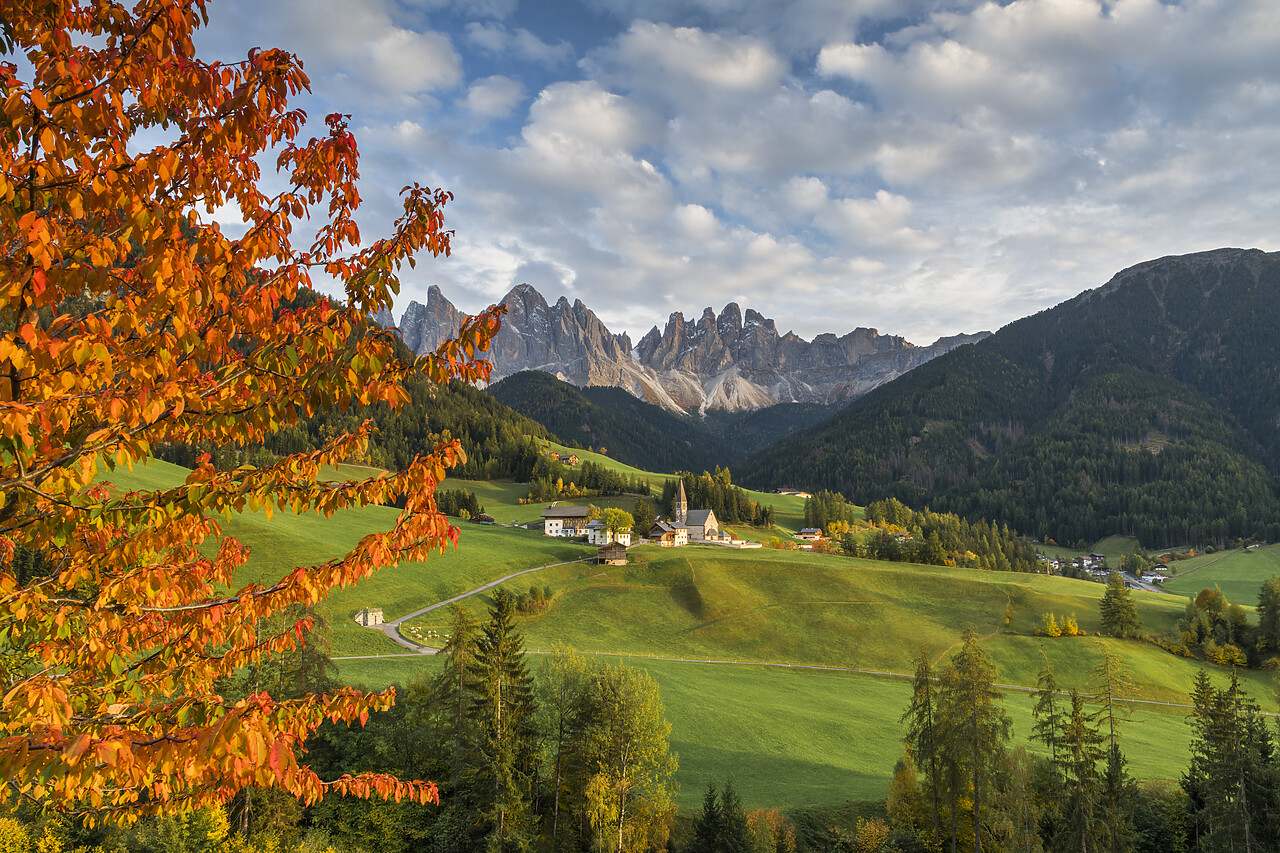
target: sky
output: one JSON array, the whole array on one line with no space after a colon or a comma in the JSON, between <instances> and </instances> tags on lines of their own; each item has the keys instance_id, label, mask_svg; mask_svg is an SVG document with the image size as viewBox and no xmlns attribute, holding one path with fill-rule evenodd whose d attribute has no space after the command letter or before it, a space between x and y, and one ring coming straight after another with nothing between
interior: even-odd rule
<instances>
[{"instance_id":1,"label":"sky","mask_svg":"<svg viewBox=\"0 0 1280 853\"><path fill-rule=\"evenodd\" d=\"M368 239L388 233L401 187L414 181L454 192L445 220L455 233L451 258L425 260L405 276L395 316L435 284L460 310L476 312L524 281L549 299L580 299L613 330L638 338L678 310L689 318L736 301L806 338L865 325L924 345L943 335L994 329L1105 283L1115 272L1144 260L1229 246L1280 251L1280 2L1273 0L545 0L214 0L198 45L202 59L240 60L250 47L281 47L300 55L313 91L297 100L320 135L326 113L348 113L361 150L362 232Z\"/></svg>"}]
</instances>

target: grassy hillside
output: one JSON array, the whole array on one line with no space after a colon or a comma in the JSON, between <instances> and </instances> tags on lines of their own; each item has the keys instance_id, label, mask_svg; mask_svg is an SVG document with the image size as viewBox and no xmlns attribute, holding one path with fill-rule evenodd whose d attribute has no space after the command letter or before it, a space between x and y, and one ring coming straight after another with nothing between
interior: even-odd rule
<instances>
[{"instance_id":1,"label":"grassy hillside","mask_svg":"<svg viewBox=\"0 0 1280 853\"><path fill-rule=\"evenodd\" d=\"M910 674L913 656L923 643L942 662L968 624L977 627L1005 685L1032 686L1044 651L1054 661L1063 686L1083 687L1105 644L1120 651L1132 666L1143 699L1184 704L1192 677L1202 664L1173 657L1148 644L1087 638L1047 640L1029 635L1043 610L1075 615L1091 635L1096 629L1100 585L1057 578L874 562L766 549L736 552L703 545L677 550L639 549L635 564L621 569L576 564L548 569L510 582L517 592L533 583L551 587L556 600L548 613L520 621L529 649L544 649L561 640L584 652L625 658L649 670L660 683L680 760L681 804L695 808L706 780L733 774L747 804L784 806L882 796L901 746L898 720L909 692L909 680L882 673ZM462 525L462 546L422 563L389 568L352 588L333 592L334 656L373 655L339 662L344 681L372 686L406 682L438 665L430 657L392 657L398 650L376 632L355 626L348 617L364 604L381 605L391 619L513 571L580 556L590 549L514 529ZM372 528L391 523L393 509L371 508L323 519L247 514L224 525L254 549L250 570L258 574L330 557ZM1188 733L1177 706L1149 705L1126 728L1126 751L1137 776L1175 779L1185 762ZM1158 630L1172 625L1184 606L1180 597L1135 593L1144 626ZM155 464L111 475L116 485L153 488L179 482L183 469ZM1030 728L1030 698L1010 689L1006 705L1021 739ZM1247 688L1269 711L1274 709L1269 675L1246 673ZM763 666L759 664L796 664L872 671L862 673ZM490 599L478 594L465 604L479 617ZM440 616L417 619L418 624L442 626ZM1011 633L1004 631L1005 609L1011 612Z\"/></svg>"},{"instance_id":2,"label":"grassy hillside","mask_svg":"<svg viewBox=\"0 0 1280 853\"><path fill-rule=\"evenodd\" d=\"M1280 573L1280 544L1245 550L1238 549L1202 555L1171 564L1178 573L1165 584L1167 591L1183 596L1194 596L1204 589L1219 586L1230 601L1247 606L1256 605L1260 588L1267 579Z\"/></svg>"},{"instance_id":3,"label":"grassy hillside","mask_svg":"<svg viewBox=\"0 0 1280 853\"><path fill-rule=\"evenodd\" d=\"M381 606L388 621L425 605L440 601L504 575L537 565L581 558L596 549L576 543L544 537L540 533L462 523L459 549L449 548L422 563L408 563L382 570L354 587L332 591L326 602L333 623L333 655L395 653L402 650L379 632L357 626L351 618L365 606ZM399 511L385 506L342 511L328 519L313 515L296 516L277 512L268 520L265 513L245 513L223 522L224 534L238 538L251 549L251 561L236 579L240 582L278 577L298 565L322 562L351 549L367 532L389 529ZM187 469L157 461L130 471L119 470L104 479L123 489L169 488L182 482Z\"/></svg>"},{"instance_id":4,"label":"grassy hillside","mask_svg":"<svg viewBox=\"0 0 1280 853\"><path fill-rule=\"evenodd\" d=\"M1222 681L1224 671L1171 655L1150 644L1096 637L1048 639L1031 636L1041 613L1074 614L1091 636L1097 631L1101 585L1068 579L898 564L772 551L730 552L705 546L675 551L633 551L639 562L624 569L574 565L538 574L538 584L551 587L556 598L550 612L521 622L530 649L545 649L560 640L585 653L626 655L658 679L681 759L682 803L695 806L705 780L732 772L749 804L793 805L883 794L900 748L899 718L909 692L908 676L914 654L925 644L940 663L955 648L966 625L976 626L1005 686L1032 688L1046 653L1064 688L1088 689L1090 671L1107 647L1119 651L1132 668L1141 698L1157 704L1139 705L1125 732L1127 754L1137 776L1175 780L1185 764L1189 732L1182 719L1193 676L1203 668ZM1134 593L1146 629L1165 630L1182 614L1183 599L1152 593ZM405 675L422 662L344 662L344 677L381 684ZM1006 704L1020 739L1029 732L1031 701L1025 690L1010 690ZM1269 674L1244 672L1246 687L1269 710L1275 710ZM765 667L757 664L788 664L868 670L861 673ZM489 598L479 595L466 605L480 618ZM419 619L421 626L444 627L439 617ZM1011 634L1003 629L1005 608L1011 609ZM527 578L512 583L513 592L527 588Z\"/></svg>"}]
</instances>

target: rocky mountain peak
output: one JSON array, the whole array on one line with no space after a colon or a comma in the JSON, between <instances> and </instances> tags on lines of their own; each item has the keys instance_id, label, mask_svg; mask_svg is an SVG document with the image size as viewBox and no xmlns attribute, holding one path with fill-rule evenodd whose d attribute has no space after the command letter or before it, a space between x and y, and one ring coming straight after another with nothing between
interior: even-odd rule
<instances>
[{"instance_id":1,"label":"rocky mountain peak","mask_svg":"<svg viewBox=\"0 0 1280 853\"><path fill-rule=\"evenodd\" d=\"M917 347L899 337L879 335L874 329L859 328L842 336L822 333L811 344L792 332L779 337L774 320L731 302L718 314L709 306L693 321L679 311L670 314L664 328L652 327L633 348L627 334L613 334L583 301L560 296L552 305L529 283L516 284L501 300L508 312L490 348L493 381L528 368L547 372L578 386L600 385L621 387L647 401L676 411L758 408L780 402L828 402L851 399L960 344L982 337L957 336L954 343L939 342L930 347ZM399 326L403 339L416 352L428 351L456 332L464 316L433 285L428 291L426 306L411 302Z\"/></svg>"}]
</instances>

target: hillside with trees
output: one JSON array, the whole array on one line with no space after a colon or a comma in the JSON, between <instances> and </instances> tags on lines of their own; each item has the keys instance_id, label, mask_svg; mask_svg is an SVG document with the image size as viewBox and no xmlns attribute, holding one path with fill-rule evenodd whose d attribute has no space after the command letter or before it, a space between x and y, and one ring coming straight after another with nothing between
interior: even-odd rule
<instances>
[{"instance_id":1,"label":"hillside with trees","mask_svg":"<svg viewBox=\"0 0 1280 853\"><path fill-rule=\"evenodd\" d=\"M1222 250L1149 262L1119 273L1107 286L1010 325L984 341L958 349L865 396L828 421L745 460L738 468L741 481L760 488L783 483L838 490L859 504L893 496L906 503L999 521L1038 537L1065 542L1093 541L1109 533L1136 535L1148 546L1280 537L1280 504L1275 491L1280 468L1280 335L1268 321L1280 296L1280 257L1254 250Z\"/></svg>"}]
</instances>

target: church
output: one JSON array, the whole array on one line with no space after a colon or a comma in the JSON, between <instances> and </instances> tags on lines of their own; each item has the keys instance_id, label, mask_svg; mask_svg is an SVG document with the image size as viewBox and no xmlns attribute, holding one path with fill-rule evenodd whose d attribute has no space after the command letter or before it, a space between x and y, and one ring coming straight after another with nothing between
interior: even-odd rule
<instances>
[{"instance_id":1,"label":"church","mask_svg":"<svg viewBox=\"0 0 1280 853\"><path fill-rule=\"evenodd\" d=\"M712 509L689 510L686 492L681 480L673 507L673 521L683 525L687 528L689 541L702 541L720 538L720 527Z\"/></svg>"}]
</instances>

